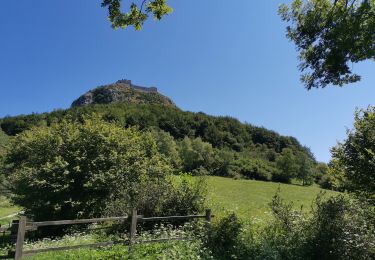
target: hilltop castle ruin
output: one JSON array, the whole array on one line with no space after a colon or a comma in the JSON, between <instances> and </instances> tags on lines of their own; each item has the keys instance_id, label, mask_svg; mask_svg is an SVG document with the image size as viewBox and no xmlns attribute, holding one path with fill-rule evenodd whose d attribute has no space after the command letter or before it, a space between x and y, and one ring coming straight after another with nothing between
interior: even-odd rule
<instances>
[{"instance_id":1,"label":"hilltop castle ruin","mask_svg":"<svg viewBox=\"0 0 375 260\"><path fill-rule=\"evenodd\" d=\"M132 84L132 81L127 79L121 79L116 82L116 84L120 84L122 85L129 86L137 90L143 91L146 92L158 92L158 89L155 87L145 87Z\"/></svg>"}]
</instances>

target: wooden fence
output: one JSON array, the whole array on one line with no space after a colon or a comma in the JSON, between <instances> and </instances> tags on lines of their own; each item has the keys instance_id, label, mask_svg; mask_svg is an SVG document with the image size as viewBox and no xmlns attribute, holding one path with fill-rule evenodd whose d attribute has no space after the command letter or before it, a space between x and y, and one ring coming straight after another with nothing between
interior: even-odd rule
<instances>
[{"instance_id":1,"label":"wooden fence","mask_svg":"<svg viewBox=\"0 0 375 260\"><path fill-rule=\"evenodd\" d=\"M71 220L46 221L40 222L28 222L25 216L21 216L18 223L14 222L11 227L0 227L0 232L12 231L14 233L16 242L15 251L10 251L7 257L16 259L16 260L39 253L52 251L69 250L81 248L91 248L107 246L118 244L123 244L131 246L135 243L145 243L162 242L172 240L186 240L186 237L181 237L158 239L143 241L136 239L137 223L153 221L189 220L192 219L205 219L208 224L210 223L213 216L210 209L206 210L205 215L170 216L164 217L146 217L137 214L137 210L134 209L131 216L87 219ZM80 224L98 223L110 221L125 221L130 219L130 229L129 240L119 241L112 241L89 244L69 246L48 248L31 250L24 250L23 247L27 231L36 231L39 227L54 226Z\"/></svg>"}]
</instances>

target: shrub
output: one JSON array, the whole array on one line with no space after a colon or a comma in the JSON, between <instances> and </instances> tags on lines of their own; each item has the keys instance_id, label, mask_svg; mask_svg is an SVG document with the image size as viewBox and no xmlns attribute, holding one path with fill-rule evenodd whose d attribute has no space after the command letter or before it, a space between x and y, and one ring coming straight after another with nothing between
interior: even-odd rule
<instances>
[{"instance_id":1,"label":"shrub","mask_svg":"<svg viewBox=\"0 0 375 260\"><path fill-rule=\"evenodd\" d=\"M178 147L176 142L174 138L168 133L160 129L156 128L152 128L151 127L150 132L156 141L157 147L159 152L167 158L172 166L173 166L173 170L176 172L180 171L182 166L182 162L178 151Z\"/></svg>"},{"instance_id":2,"label":"shrub","mask_svg":"<svg viewBox=\"0 0 375 260\"><path fill-rule=\"evenodd\" d=\"M321 194L317 197L310 214L308 214L293 210L293 205L284 203L279 196L275 195L271 204L274 220L261 226L255 226L239 221L237 217L232 214L224 218L214 225L209 245L216 259L315 259L375 259L375 209L363 202L343 196L332 197L325 200Z\"/></svg>"},{"instance_id":3,"label":"shrub","mask_svg":"<svg viewBox=\"0 0 375 260\"><path fill-rule=\"evenodd\" d=\"M109 247L103 247L96 249L81 249L53 252L40 253L30 257L35 260L48 259L125 259L189 259L193 260L204 259L212 259L210 251L206 249L201 239L194 237L194 232L196 228L192 224L188 223L177 229L171 226L165 225L156 226L152 232L148 231L139 233L136 238L142 241L156 239L162 239L174 237L188 237L192 239L188 241L169 241L158 243L139 243L133 245L130 252L130 247L125 245L117 245ZM60 239L56 240L46 239L25 244L25 250L53 247L70 246L80 244L88 244L113 240L120 242L121 237L104 237L92 234L77 233L69 235L66 235Z\"/></svg>"},{"instance_id":4,"label":"shrub","mask_svg":"<svg viewBox=\"0 0 375 260\"><path fill-rule=\"evenodd\" d=\"M243 157L238 160L236 160L230 167L231 171L241 175L246 178L251 179L267 181L271 180L272 174L274 172L274 168L267 163L266 161L259 159L255 159Z\"/></svg>"},{"instance_id":5,"label":"shrub","mask_svg":"<svg viewBox=\"0 0 375 260\"><path fill-rule=\"evenodd\" d=\"M277 195L274 199L272 205L275 221L262 232L262 237L261 246L263 254L270 254L275 255L277 259L373 259L375 255L374 210L358 201L349 199L343 196L332 197L324 200L321 194L317 198L310 216L292 210L292 206L282 202Z\"/></svg>"},{"instance_id":6,"label":"shrub","mask_svg":"<svg viewBox=\"0 0 375 260\"><path fill-rule=\"evenodd\" d=\"M175 193L172 178L172 171L168 160L158 152L156 143L150 133L142 133L133 128L124 129L116 125L104 122L95 117L85 119L81 122L64 120L49 127L34 128L19 134L11 144L12 148L6 156L6 165L11 188L14 194L13 201L26 209L26 214L36 220L67 219L87 217L95 217L111 213L111 208L115 207L123 212L127 212L135 206L142 214L158 214L163 211L163 206L170 195ZM200 202L192 200L188 201L194 205L186 210L195 209Z\"/></svg>"},{"instance_id":7,"label":"shrub","mask_svg":"<svg viewBox=\"0 0 375 260\"><path fill-rule=\"evenodd\" d=\"M318 183L322 189L329 189L329 190L333 189L333 177L331 175L327 174L324 175L323 174Z\"/></svg>"},{"instance_id":8,"label":"shrub","mask_svg":"<svg viewBox=\"0 0 375 260\"><path fill-rule=\"evenodd\" d=\"M212 165L214 164L215 156L215 151L210 143L205 142L200 138L191 139L186 136L179 144L179 150L180 156L182 161L183 169L188 172L194 172L194 170L198 170L202 167L208 171L212 170Z\"/></svg>"},{"instance_id":9,"label":"shrub","mask_svg":"<svg viewBox=\"0 0 375 260\"><path fill-rule=\"evenodd\" d=\"M240 235L241 237L241 230L243 225L236 215L237 214L231 213L220 220L213 225L212 230L209 236L208 244L212 251L216 259L234 259L239 257L241 253L241 247L239 246L241 242Z\"/></svg>"}]
</instances>

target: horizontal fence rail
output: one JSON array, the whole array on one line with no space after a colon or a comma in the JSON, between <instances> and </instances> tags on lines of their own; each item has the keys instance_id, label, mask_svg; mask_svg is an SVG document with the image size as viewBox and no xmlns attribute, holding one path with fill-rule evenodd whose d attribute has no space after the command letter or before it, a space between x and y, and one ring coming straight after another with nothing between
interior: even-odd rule
<instances>
[{"instance_id":1,"label":"horizontal fence rail","mask_svg":"<svg viewBox=\"0 0 375 260\"><path fill-rule=\"evenodd\" d=\"M147 243L164 242L174 240L189 240L192 238L184 237L164 238L160 239L142 240L136 240L137 223L141 222L185 220L196 219L205 219L209 224L214 216L211 214L211 210L207 209L205 215L170 216L164 217L146 217L137 214L137 210L134 209L131 216L126 216L88 219L65 220L34 222L28 222L25 216L21 216L19 222L13 222L11 227L0 227L0 232L5 232L10 231L14 233L16 240L16 244L15 251L8 251L8 257L13 257L17 260L26 257L31 256L38 253L54 251L78 249L79 248L94 248L119 244L127 245L131 246L137 243ZM98 223L110 221L125 221L130 220L130 232L128 240L101 242L92 244L88 244L68 246L56 247L31 250L23 250L26 232L29 231L36 231L39 227L58 226L64 225L87 224Z\"/></svg>"}]
</instances>

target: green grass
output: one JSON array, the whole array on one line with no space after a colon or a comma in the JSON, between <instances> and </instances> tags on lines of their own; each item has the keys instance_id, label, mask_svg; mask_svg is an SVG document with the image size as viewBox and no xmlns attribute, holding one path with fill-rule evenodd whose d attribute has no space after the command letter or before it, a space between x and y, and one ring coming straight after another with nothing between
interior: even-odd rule
<instances>
[{"instance_id":1,"label":"green grass","mask_svg":"<svg viewBox=\"0 0 375 260\"><path fill-rule=\"evenodd\" d=\"M5 217L16 213L20 211L20 207L16 206L12 204L4 197L0 196L0 224L5 224L11 222L11 219L13 218L3 218Z\"/></svg>"},{"instance_id":2,"label":"green grass","mask_svg":"<svg viewBox=\"0 0 375 260\"><path fill-rule=\"evenodd\" d=\"M296 185L280 184L271 182L267 182L248 180L237 180L220 177L208 177L208 185L209 189L208 204L212 209L214 214L219 216L225 214L226 211L232 211L238 214L241 218L246 219L254 218L262 221L267 219L271 216L269 204L279 188L280 188L280 195L285 201L294 202L294 206L297 210L303 205L303 210L310 210L313 201L322 190L316 186L305 187ZM339 193L331 191L325 191L327 196L331 196Z\"/></svg>"},{"instance_id":3,"label":"green grass","mask_svg":"<svg viewBox=\"0 0 375 260\"><path fill-rule=\"evenodd\" d=\"M289 202L293 201L296 209L300 208L302 204L305 210L309 210L313 201L322 190L316 186L305 187L296 185L291 185L248 180L236 180L228 178L216 177L208 177L207 179L209 190L208 203L208 207L212 208L214 214L219 217L224 215L228 211L234 211L244 220L254 220L260 223L264 222L271 217L269 204L279 188L280 190L280 195L284 200ZM129 254L128 247L124 246L114 246L114 247L95 249L84 249L67 251L43 253L30 258L35 260L54 259L129 259ZM181 242L172 242L152 245L146 244L137 246L133 253L132 259L161 259L166 256L175 258L176 254L182 254L182 258L175 259L188 259L183 257L187 254L191 255L198 247ZM53 246L72 245L77 243L82 244L95 242L92 237L80 235L79 237L73 237L70 239L63 239L60 241L43 241L24 246L29 249L34 248L40 248ZM14 213L19 211L19 208L12 205L5 198L0 197L0 217ZM330 191L325 191L327 196L332 196L340 193Z\"/></svg>"}]
</instances>

